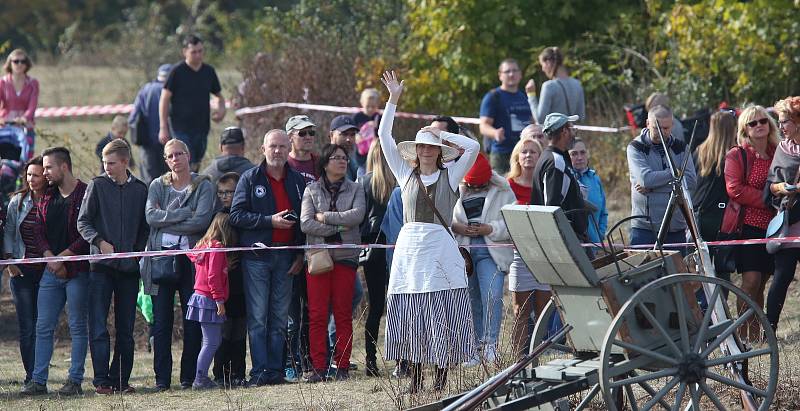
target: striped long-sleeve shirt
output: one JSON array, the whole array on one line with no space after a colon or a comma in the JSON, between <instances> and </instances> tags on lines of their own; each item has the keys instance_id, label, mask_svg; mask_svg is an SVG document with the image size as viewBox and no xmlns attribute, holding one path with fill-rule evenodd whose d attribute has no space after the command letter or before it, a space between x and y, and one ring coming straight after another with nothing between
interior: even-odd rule
<instances>
[{"instance_id":1,"label":"striped long-sleeve shirt","mask_svg":"<svg viewBox=\"0 0 800 411\"><path fill-rule=\"evenodd\" d=\"M542 153L534 171L534 177L532 195L530 204L535 205L557 206L562 208L571 222L574 230L581 237L587 232L587 215L577 176L572 166L571 160L568 154L551 145L546 148ZM571 210L585 210L582 212L569 213Z\"/></svg>"}]
</instances>

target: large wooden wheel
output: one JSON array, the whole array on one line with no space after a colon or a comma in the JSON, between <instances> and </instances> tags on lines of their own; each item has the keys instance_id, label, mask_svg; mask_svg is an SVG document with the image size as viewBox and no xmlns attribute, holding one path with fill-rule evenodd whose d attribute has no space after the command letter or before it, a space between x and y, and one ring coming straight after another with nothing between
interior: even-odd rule
<instances>
[{"instance_id":1,"label":"large wooden wheel","mask_svg":"<svg viewBox=\"0 0 800 411\"><path fill-rule=\"evenodd\" d=\"M631 410L645 410L657 407L670 410L749 409L767 410L774 398L777 382L779 356L776 337L764 313L741 289L722 279L692 274L675 274L653 281L635 293L620 309L606 335L600 358L600 389L608 407L612 411L619 408L615 400L623 394ZM746 345L741 343L735 332L748 321L758 322L764 331L764 338ZM657 342L644 346L630 337L632 328L642 328L643 323ZM734 308L737 296L745 304L738 314ZM651 301L660 301L661 305L654 307ZM693 301L695 289L700 297Z\"/></svg>"}]
</instances>

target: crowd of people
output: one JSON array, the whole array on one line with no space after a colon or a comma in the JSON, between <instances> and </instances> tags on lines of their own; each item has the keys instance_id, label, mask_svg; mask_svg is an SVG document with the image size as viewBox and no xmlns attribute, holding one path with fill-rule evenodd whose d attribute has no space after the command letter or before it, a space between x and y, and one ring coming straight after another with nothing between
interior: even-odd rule
<instances>
[{"instance_id":1,"label":"crowd of people","mask_svg":"<svg viewBox=\"0 0 800 411\"><path fill-rule=\"evenodd\" d=\"M334 117L327 138L309 115L294 115L264 135L258 165L245 158L245 134L239 127L226 127L219 139L219 154L202 173L197 172L206 149L209 120L221 121L226 109L214 68L202 63L202 40L191 35L184 43L182 64L160 66L157 79L139 91L132 116L113 120L110 134L97 145L103 172L85 184L73 175L70 150L61 146L48 148L25 164L22 188L11 197L3 237L5 259L112 254L125 252L184 250L139 258L80 259L76 261L6 265L17 310L20 352L25 372L24 395L46 394L56 323L66 304L71 345L71 365L60 395L81 395L87 349L92 357L94 390L99 394L130 393L137 304L145 294L152 302L150 331L156 390L172 389L174 312L177 299L183 317L179 382L181 389L272 385L302 381L347 380L357 367L351 361L355 313L367 286L368 308L364 333L367 377L386 373L377 352L396 365L392 375L410 377L409 394L425 389L423 369L434 367L433 390L444 389L450 367L497 361L506 281L513 308L512 350L515 356L527 353L531 314L538 316L550 298L550 286L538 282L512 244L500 210L511 203L562 207L579 239L599 244L607 229L606 195L599 175L590 166L590 144L576 135L575 122L586 119L581 83L568 76L560 49L546 48L538 59L548 77L538 98L532 80L522 93L520 64L510 58L501 62L498 72L500 86L488 92L479 106L484 148L450 117L438 116L409 140L397 142L392 127L405 84L391 71L381 77L389 97L381 114L379 90L365 89L359 113ZM631 244L654 244L672 189L667 150L678 165L687 162L684 184L691 191L704 240L715 240L721 232L741 238L763 238L775 210L786 210L787 236L800 234L800 206L794 206L800 162L800 96L776 103L777 123L762 106L712 115L710 137L693 154L681 137L674 137L674 115L666 104L650 107L646 127L627 147L633 216ZM758 245L738 248L732 255L714 254L718 274L741 272L743 289L762 305L767 277L776 273L767 298L767 315L775 328L800 254L789 246L774 250ZM669 223L666 243L684 243L687 233L687 221L676 212ZM140 146L139 177L134 176L131 143ZM352 244L393 244L394 248L356 248ZM386 316L383 350L379 349L380 322ZM114 345L107 322L113 301ZM214 249L237 246L253 248L247 251L225 252ZM208 95L217 95L219 104L211 114ZM14 66L20 54L8 56ZM246 368L248 345L251 369Z\"/></svg>"}]
</instances>

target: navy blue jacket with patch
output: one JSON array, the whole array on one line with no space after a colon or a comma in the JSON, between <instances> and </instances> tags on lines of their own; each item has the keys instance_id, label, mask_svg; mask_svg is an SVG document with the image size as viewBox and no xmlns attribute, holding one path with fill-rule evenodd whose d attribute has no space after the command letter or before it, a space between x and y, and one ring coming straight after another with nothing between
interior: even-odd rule
<instances>
[{"instance_id":1,"label":"navy blue jacket with patch","mask_svg":"<svg viewBox=\"0 0 800 411\"><path fill-rule=\"evenodd\" d=\"M277 210L274 196L266 174L266 162L262 161L260 165L244 172L238 182L232 202L230 213L230 222L233 227L237 228L239 236L239 245L244 246L251 246L255 243L260 242L268 246L272 244L272 225L271 216L283 210ZM287 163L285 167L284 185L294 212L299 217L302 199L306 184L302 175L290 168ZM305 238L300 229L299 220L294 226L294 245L305 245ZM256 257L259 253L243 252L243 258ZM301 249L296 253L302 253Z\"/></svg>"}]
</instances>

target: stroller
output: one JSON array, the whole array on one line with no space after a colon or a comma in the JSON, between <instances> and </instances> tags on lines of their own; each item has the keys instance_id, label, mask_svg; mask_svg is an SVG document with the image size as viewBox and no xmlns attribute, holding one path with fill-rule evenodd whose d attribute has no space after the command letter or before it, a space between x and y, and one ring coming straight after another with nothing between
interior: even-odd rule
<instances>
[{"instance_id":1,"label":"stroller","mask_svg":"<svg viewBox=\"0 0 800 411\"><path fill-rule=\"evenodd\" d=\"M0 127L0 194L2 194L2 205L4 210L9 200L9 194L14 192L20 185L20 175L23 169L25 163L29 158L31 148L27 136L27 130L24 125L16 123L6 123L4 127Z\"/></svg>"}]
</instances>

